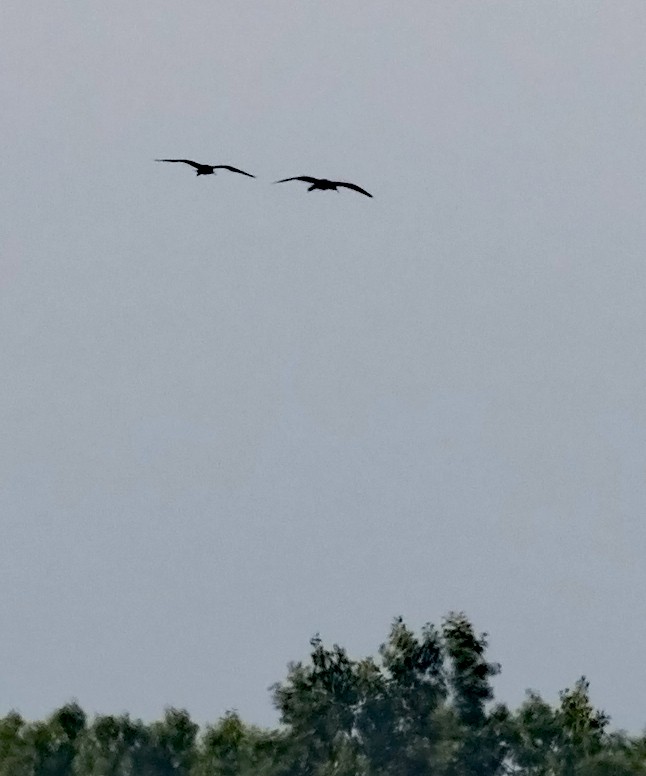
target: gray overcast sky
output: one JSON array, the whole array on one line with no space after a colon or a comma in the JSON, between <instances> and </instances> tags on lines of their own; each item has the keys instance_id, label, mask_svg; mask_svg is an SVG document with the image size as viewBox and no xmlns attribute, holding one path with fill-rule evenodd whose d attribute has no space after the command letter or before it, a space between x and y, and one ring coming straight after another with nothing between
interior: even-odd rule
<instances>
[{"instance_id":1,"label":"gray overcast sky","mask_svg":"<svg viewBox=\"0 0 646 776\"><path fill-rule=\"evenodd\" d=\"M167 703L187 707L198 720L214 719L230 706L261 725L276 720L266 687L285 675L287 661L306 656L311 634L346 645L354 656L373 653L397 613L415 627L461 608L491 637L490 657L503 663L498 694L513 705L533 686L549 700L584 672L592 681L593 700L631 731L643 727L646 464L646 142L646 4L642 1L304 0L4 0L0 12L2 170L0 244L1 579L0 712L15 707L34 718L75 696L87 710L157 717ZM305 183L270 184L271 180L305 174L354 181L374 194L373 201L348 190L307 193ZM231 173L197 179L190 168L153 162L169 155L238 166L259 176L256 181Z\"/></svg>"}]
</instances>

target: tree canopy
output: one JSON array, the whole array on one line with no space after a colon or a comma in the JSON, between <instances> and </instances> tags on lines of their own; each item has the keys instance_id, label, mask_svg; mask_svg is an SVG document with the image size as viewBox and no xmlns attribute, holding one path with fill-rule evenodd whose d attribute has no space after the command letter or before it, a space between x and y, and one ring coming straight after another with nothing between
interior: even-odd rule
<instances>
[{"instance_id":1,"label":"tree canopy","mask_svg":"<svg viewBox=\"0 0 646 776\"><path fill-rule=\"evenodd\" d=\"M281 720L276 729L264 729L245 723L234 710L201 731L186 711L168 707L162 719L148 724L125 715L98 715L90 720L78 703L65 704L44 721L28 722L15 710L0 719L0 776L318 776L646 776L646 736L632 736L609 729L610 718L591 704L588 681L582 676L561 693L557 705L551 705L534 692L528 692L525 701L515 712L495 700L492 681L501 666L487 660L487 634L477 634L464 613L449 613L439 628L427 623L418 635L397 617L376 655L353 660L340 645L325 646L320 636L312 637L309 661L290 663L286 678L272 687L273 700Z\"/></svg>"}]
</instances>

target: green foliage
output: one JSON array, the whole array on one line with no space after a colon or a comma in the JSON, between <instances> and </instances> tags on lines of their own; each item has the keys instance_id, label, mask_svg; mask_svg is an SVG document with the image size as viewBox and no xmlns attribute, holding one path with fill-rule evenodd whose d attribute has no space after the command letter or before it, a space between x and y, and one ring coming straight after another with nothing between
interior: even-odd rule
<instances>
[{"instance_id":1,"label":"green foliage","mask_svg":"<svg viewBox=\"0 0 646 776\"><path fill-rule=\"evenodd\" d=\"M147 736L144 725L139 722L133 722L127 714L119 716L108 715L96 717L80 743L74 765L74 776L128 776L135 773L135 769L139 764Z\"/></svg>"},{"instance_id":2,"label":"green foliage","mask_svg":"<svg viewBox=\"0 0 646 776\"><path fill-rule=\"evenodd\" d=\"M555 707L532 691L514 713L494 701L492 680L501 668L487 659L487 634L478 635L464 613L449 613L439 629L428 623L417 635L398 617L375 657L352 659L341 646L326 647L318 636L312 639L309 660L290 664L285 680L271 688L282 726L270 731L245 724L234 710L200 732L186 711L168 708L162 719L148 724L125 715L97 715L89 723L83 710L75 703L64 705L44 721L27 722L15 711L0 719L0 776L646 776L646 737L634 738L622 732L609 732L609 717L591 704L587 679L583 678L561 693Z\"/></svg>"},{"instance_id":3,"label":"green foliage","mask_svg":"<svg viewBox=\"0 0 646 776\"><path fill-rule=\"evenodd\" d=\"M202 743L202 749L199 766L197 770L197 776L234 776L251 772L253 760L246 729L244 724L235 712L229 712L216 725L207 727Z\"/></svg>"},{"instance_id":4,"label":"green foliage","mask_svg":"<svg viewBox=\"0 0 646 776\"><path fill-rule=\"evenodd\" d=\"M169 776L187 776L191 773L195 756L195 743L198 727L184 710L167 709L163 719L148 726L139 721L132 721L127 714L117 717L109 715L96 717L93 723L80 741L74 765L75 776Z\"/></svg>"},{"instance_id":5,"label":"green foliage","mask_svg":"<svg viewBox=\"0 0 646 776\"><path fill-rule=\"evenodd\" d=\"M7 716L0 720L0 776L26 776L33 772L33 764L34 754L30 743L25 736L27 724L17 712L10 712Z\"/></svg>"},{"instance_id":6,"label":"green foliage","mask_svg":"<svg viewBox=\"0 0 646 776\"><path fill-rule=\"evenodd\" d=\"M577 681L572 689L567 689L560 693L560 705L554 708L545 703L536 693L530 692L525 702L516 713L511 724L508 737L517 773L527 776L639 776L646 773L646 748L641 747L639 741L628 738L624 733L608 733L609 716L595 709L589 700L589 684L583 676Z\"/></svg>"},{"instance_id":7,"label":"green foliage","mask_svg":"<svg viewBox=\"0 0 646 776\"><path fill-rule=\"evenodd\" d=\"M507 716L504 707L497 707L490 715L485 704L493 696L489 680L500 669L484 660L485 638L477 638L464 614L450 614L441 633L433 625L427 624L419 637L405 625L401 618L394 620L388 639L379 650L379 659L350 660L344 650L336 645L330 650L324 648L319 638L313 639L310 664L291 664L287 680L274 688L274 698L291 741L296 771L321 776L326 773L407 776L484 776L501 772L506 748L500 737L500 729Z\"/></svg>"}]
</instances>

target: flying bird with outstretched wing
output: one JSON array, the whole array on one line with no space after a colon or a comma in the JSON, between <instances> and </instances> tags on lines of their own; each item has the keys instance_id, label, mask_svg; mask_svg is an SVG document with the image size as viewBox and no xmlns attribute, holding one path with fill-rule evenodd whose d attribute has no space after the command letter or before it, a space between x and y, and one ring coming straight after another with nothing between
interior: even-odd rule
<instances>
[{"instance_id":1,"label":"flying bird with outstretched wing","mask_svg":"<svg viewBox=\"0 0 646 776\"><path fill-rule=\"evenodd\" d=\"M356 191L368 197L372 197L372 195L364 189L352 183L334 181L306 176L299 176L278 180L273 183L279 183L296 180L306 182L311 184L307 190L310 191L317 189L324 190L333 190L338 191L338 187L345 187Z\"/></svg>"},{"instance_id":2,"label":"flying bird with outstretched wing","mask_svg":"<svg viewBox=\"0 0 646 776\"><path fill-rule=\"evenodd\" d=\"M196 169L196 175L204 175L215 174L215 169L224 169L250 177L257 177L253 175L232 166L226 165L211 165L199 163L188 159L156 159L155 161L159 162L184 163L189 165Z\"/></svg>"}]
</instances>

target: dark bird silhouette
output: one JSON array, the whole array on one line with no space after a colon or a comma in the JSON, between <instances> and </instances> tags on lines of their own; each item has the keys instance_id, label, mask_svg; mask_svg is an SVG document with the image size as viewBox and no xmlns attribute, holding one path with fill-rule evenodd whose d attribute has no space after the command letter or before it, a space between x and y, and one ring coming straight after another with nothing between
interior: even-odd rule
<instances>
[{"instance_id":1,"label":"dark bird silhouette","mask_svg":"<svg viewBox=\"0 0 646 776\"><path fill-rule=\"evenodd\" d=\"M309 192L315 189L326 190L333 190L338 191L338 187L345 187L354 190L367 196L372 198L371 194L362 188L354 184L345 182L333 181L325 179L320 179L308 176L299 176L275 181L275 183L280 183L295 180L303 181L312 184L308 189Z\"/></svg>"},{"instance_id":2,"label":"dark bird silhouette","mask_svg":"<svg viewBox=\"0 0 646 776\"><path fill-rule=\"evenodd\" d=\"M226 165L211 165L199 163L186 159L156 159L157 162L178 162L185 163L195 168L197 176L204 175L215 174L215 169L224 169L250 177L257 177L232 166Z\"/></svg>"}]
</instances>

